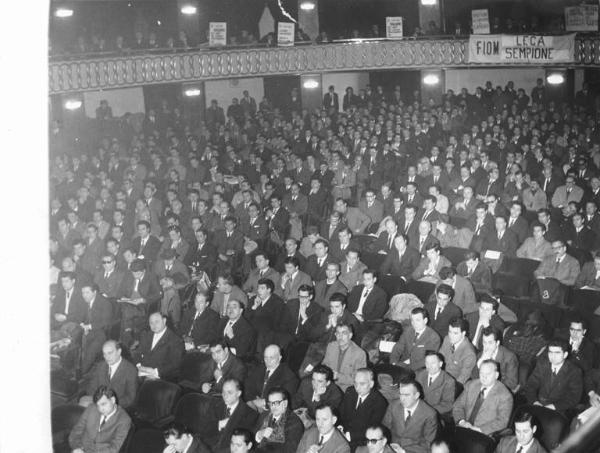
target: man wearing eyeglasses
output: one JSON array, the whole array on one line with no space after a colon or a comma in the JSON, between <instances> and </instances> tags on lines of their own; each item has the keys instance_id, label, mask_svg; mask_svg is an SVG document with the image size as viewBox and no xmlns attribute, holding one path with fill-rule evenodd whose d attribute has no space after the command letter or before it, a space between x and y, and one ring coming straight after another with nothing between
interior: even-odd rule
<instances>
[{"instance_id":1,"label":"man wearing eyeglasses","mask_svg":"<svg viewBox=\"0 0 600 453\"><path fill-rule=\"evenodd\" d=\"M356 449L356 453L394 453L394 451L387 443L387 439L384 434L382 426L378 425L374 425L368 427L366 431L366 446L361 446Z\"/></svg>"},{"instance_id":2,"label":"man wearing eyeglasses","mask_svg":"<svg viewBox=\"0 0 600 453\"><path fill-rule=\"evenodd\" d=\"M102 269L97 271L94 280L100 291L103 296L109 298L117 298L119 288L123 279L124 274L116 269L116 260L114 256L109 253L103 255L101 263L102 263Z\"/></svg>"},{"instance_id":3,"label":"man wearing eyeglasses","mask_svg":"<svg viewBox=\"0 0 600 453\"><path fill-rule=\"evenodd\" d=\"M392 437L391 447L395 453L425 453L429 451L429 446L436 437L438 431L437 412L425 402L421 400L422 392L418 383L414 381L400 382L399 399L392 402L388 408L383 420L383 424L390 429Z\"/></svg>"},{"instance_id":4,"label":"man wearing eyeglasses","mask_svg":"<svg viewBox=\"0 0 600 453\"><path fill-rule=\"evenodd\" d=\"M316 424L305 432L295 453L350 453L350 445L342 433L335 426L337 419L332 406L327 404L322 404L317 406L315 414Z\"/></svg>"},{"instance_id":5,"label":"man wearing eyeglasses","mask_svg":"<svg viewBox=\"0 0 600 453\"><path fill-rule=\"evenodd\" d=\"M289 407L289 397L287 391L280 387L275 387L270 390L266 399L266 406L268 410L260 415L257 423L255 439L257 443L257 452L272 452L291 453L295 452L302 436L304 431L303 423L297 415L293 413Z\"/></svg>"},{"instance_id":6,"label":"man wearing eyeglasses","mask_svg":"<svg viewBox=\"0 0 600 453\"><path fill-rule=\"evenodd\" d=\"M584 374L588 372L593 368L595 353L595 348L592 342L585 336L587 332L587 323L582 317L578 316L571 319L569 330L569 353L568 360L569 360L581 368Z\"/></svg>"},{"instance_id":7,"label":"man wearing eyeglasses","mask_svg":"<svg viewBox=\"0 0 600 453\"><path fill-rule=\"evenodd\" d=\"M567 245L561 240L557 240L552 243L553 255L545 258L534 272L538 285L541 298L544 303L551 304L560 304L564 302L565 292L564 286L569 287L573 286L580 272L580 266L578 261L573 257L567 254Z\"/></svg>"}]
</instances>

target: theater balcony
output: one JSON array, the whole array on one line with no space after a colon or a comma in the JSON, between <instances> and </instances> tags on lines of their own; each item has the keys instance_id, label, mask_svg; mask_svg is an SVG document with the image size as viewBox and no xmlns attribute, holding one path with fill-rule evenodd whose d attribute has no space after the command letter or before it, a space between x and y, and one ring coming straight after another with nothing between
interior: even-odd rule
<instances>
[{"instance_id":1,"label":"theater balcony","mask_svg":"<svg viewBox=\"0 0 600 453\"><path fill-rule=\"evenodd\" d=\"M58 94L145 85L209 80L294 74L405 69L432 69L482 67L495 67L503 65L496 63L474 63L469 61L469 38L439 37L440 38L391 40L379 39L357 39L324 44L297 45L290 47L197 49L188 51L135 53L89 56L85 58L51 59L49 63L49 94ZM600 36L596 35L578 35L575 39L575 61L561 66L571 68L600 67ZM507 63L510 67L515 67L515 63Z\"/></svg>"}]
</instances>

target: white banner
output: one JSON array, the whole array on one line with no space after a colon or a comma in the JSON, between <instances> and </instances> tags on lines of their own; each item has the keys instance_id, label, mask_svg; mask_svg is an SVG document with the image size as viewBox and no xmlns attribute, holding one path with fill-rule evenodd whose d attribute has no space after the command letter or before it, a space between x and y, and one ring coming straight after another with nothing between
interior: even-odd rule
<instances>
[{"instance_id":1,"label":"white banner","mask_svg":"<svg viewBox=\"0 0 600 453\"><path fill-rule=\"evenodd\" d=\"M227 22L209 22L209 46L227 46Z\"/></svg>"},{"instance_id":2,"label":"white banner","mask_svg":"<svg viewBox=\"0 0 600 453\"><path fill-rule=\"evenodd\" d=\"M394 39L395 38L403 38L403 17L386 17L386 37Z\"/></svg>"},{"instance_id":3,"label":"white banner","mask_svg":"<svg viewBox=\"0 0 600 453\"><path fill-rule=\"evenodd\" d=\"M552 63L565 63L574 62L575 34L559 36L508 35L471 35L469 39L469 62L478 63L504 63L527 64Z\"/></svg>"},{"instance_id":4,"label":"white banner","mask_svg":"<svg viewBox=\"0 0 600 453\"><path fill-rule=\"evenodd\" d=\"M480 9L476 10L472 10L472 24L473 34L490 34L490 29L489 16L488 9Z\"/></svg>"},{"instance_id":5,"label":"white banner","mask_svg":"<svg viewBox=\"0 0 600 453\"><path fill-rule=\"evenodd\" d=\"M286 22L278 22L278 31L277 42L278 46L294 46L294 34L295 24Z\"/></svg>"},{"instance_id":6,"label":"white banner","mask_svg":"<svg viewBox=\"0 0 600 453\"><path fill-rule=\"evenodd\" d=\"M567 31L597 31L598 27L599 5L580 5L582 6L565 7L565 25Z\"/></svg>"}]
</instances>

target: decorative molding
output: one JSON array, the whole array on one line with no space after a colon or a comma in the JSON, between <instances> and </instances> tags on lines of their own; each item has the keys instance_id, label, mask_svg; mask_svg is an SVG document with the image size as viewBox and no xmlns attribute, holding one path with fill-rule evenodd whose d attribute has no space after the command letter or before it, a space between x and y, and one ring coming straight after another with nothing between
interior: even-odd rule
<instances>
[{"instance_id":1,"label":"decorative molding","mask_svg":"<svg viewBox=\"0 0 600 453\"><path fill-rule=\"evenodd\" d=\"M429 40L376 41L275 48L192 51L179 53L121 56L49 63L49 93L54 94L118 88L140 85L185 82L201 80L307 73L361 70L410 69L486 66L485 64L470 64L467 60L468 39L435 39ZM600 66L600 37L577 37L575 63L568 65L576 67Z\"/></svg>"}]
</instances>

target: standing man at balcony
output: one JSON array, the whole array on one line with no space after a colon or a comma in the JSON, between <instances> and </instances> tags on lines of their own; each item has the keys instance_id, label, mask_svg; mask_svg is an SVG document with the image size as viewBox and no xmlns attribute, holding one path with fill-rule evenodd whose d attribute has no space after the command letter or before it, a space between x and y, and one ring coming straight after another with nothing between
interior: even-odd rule
<instances>
[{"instance_id":1,"label":"standing man at balcony","mask_svg":"<svg viewBox=\"0 0 600 453\"><path fill-rule=\"evenodd\" d=\"M323 102L323 106L330 114L332 110L336 113L339 111L339 97L337 93L335 93L335 89L334 85L329 85L328 92L324 95Z\"/></svg>"}]
</instances>

